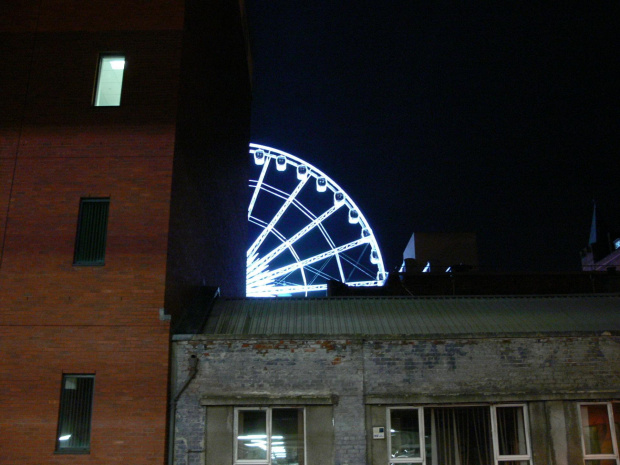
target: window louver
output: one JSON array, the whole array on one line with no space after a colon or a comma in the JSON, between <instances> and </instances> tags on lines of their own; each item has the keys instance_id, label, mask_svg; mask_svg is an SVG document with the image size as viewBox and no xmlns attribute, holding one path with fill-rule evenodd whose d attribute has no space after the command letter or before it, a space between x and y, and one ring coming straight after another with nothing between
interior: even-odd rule
<instances>
[{"instance_id":1,"label":"window louver","mask_svg":"<svg viewBox=\"0 0 620 465\"><path fill-rule=\"evenodd\" d=\"M81 199L78 223L74 260L74 264L79 265L104 265L107 230L107 224L109 205L109 198L88 198L86 199Z\"/></svg>"},{"instance_id":2,"label":"window louver","mask_svg":"<svg viewBox=\"0 0 620 465\"><path fill-rule=\"evenodd\" d=\"M87 452L90 448L90 435L94 380L94 375L64 375L61 394L57 440L57 452Z\"/></svg>"}]
</instances>

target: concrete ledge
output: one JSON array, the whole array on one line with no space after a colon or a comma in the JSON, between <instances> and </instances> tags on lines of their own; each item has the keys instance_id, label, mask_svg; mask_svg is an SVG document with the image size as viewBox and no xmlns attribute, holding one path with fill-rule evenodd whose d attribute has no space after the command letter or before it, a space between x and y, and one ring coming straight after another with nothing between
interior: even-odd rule
<instances>
[{"instance_id":1,"label":"concrete ledge","mask_svg":"<svg viewBox=\"0 0 620 465\"><path fill-rule=\"evenodd\" d=\"M339 400L338 396L334 395L311 395L289 396L285 397L279 396L272 396L264 394L242 394L230 396L212 396L206 395L202 396L200 403L204 406L237 406L241 405L248 406L300 405L337 405Z\"/></svg>"},{"instance_id":2,"label":"concrete ledge","mask_svg":"<svg viewBox=\"0 0 620 465\"><path fill-rule=\"evenodd\" d=\"M418 404L438 404L445 405L449 404L513 402L517 403L537 401L551 401L556 400L579 401L586 401L599 400L606 401L620 399L620 391L579 392L574 391L572 392L553 392L531 393L524 392L504 393L499 394L495 393L461 393L450 395L417 394L413 395L409 394L397 395L367 395L364 400L366 405L388 405L405 404L409 405Z\"/></svg>"}]
</instances>

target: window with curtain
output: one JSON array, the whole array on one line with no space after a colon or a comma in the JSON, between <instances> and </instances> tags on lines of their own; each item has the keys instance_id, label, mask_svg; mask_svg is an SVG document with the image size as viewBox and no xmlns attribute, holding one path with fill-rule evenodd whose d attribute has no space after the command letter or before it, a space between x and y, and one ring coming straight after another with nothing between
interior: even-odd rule
<instances>
[{"instance_id":1,"label":"window with curtain","mask_svg":"<svg viewBox=\"0 0 620 465\"><path fill-rule=\"evenodd\" d=\"M620 465L618 446L618 439L620 436L620 403L604 402L606 403L589 403L580 405L580 409L582 441L585 463L587 465Z\"/></svg>"},{"instance_id":2,"label":"window with curtain","mask_svg":"<svg viewBox=\"0 0 620 465\"><path fill-rule=\"evenodd\" d=\"M249 465L279 465L283 464L292 465L305 465L305 441L304 408L270 408L238 408L235 412L235 463Z\"/></svg>"},{"instance_id":3,"label":"window with curtain","mask_svg":"<svg viewBox=\"0 0 620 465\"><path fill-rule=\"evenodd\" d=\"M389 464L455 465L531 465L531 456L527 423L527 414L524 405L501 405L503 406L405 407L388 408L389 433L388 440Z\"/></svg>"}]
</instances>

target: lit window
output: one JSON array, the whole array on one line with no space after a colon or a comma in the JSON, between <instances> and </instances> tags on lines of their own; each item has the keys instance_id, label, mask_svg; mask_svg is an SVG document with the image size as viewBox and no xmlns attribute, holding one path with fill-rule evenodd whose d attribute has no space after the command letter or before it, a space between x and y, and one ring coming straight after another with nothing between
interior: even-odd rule
<instances>
[{"instance_id":1,"label":"lit window","mask_svg":"<svg viewBox=\"0 0 620 465\"><path fill-rule=\"evenodd\" d=\"M620 463L618 452L618 434L620 434L620 403L609 403L604 403L582 404L580 408L582 439L582 443L586 465L616 465Z\"/></svg>"},{"instance_id":2,"label":"lit window","mask_svg":"<svg viewBox=\"0 0 620 465\"><path fill-rule=\"evenodd\" d=\"M275 465L280 464L301 465L305 464L304 408L238 408L235 414L235 464L260 464Z\"/></svg>"},{"instance_id":3,"label":"lit window","mask_svg":"<svg viewBox=\"0 0 620 465\"><path fill-rule=\"evenodd\" d=\"M123 77L125 65L125 60L124 56L118 55L105 55L100 57L94 105L97 106L120 106Z\"/></svg>"},{"instance_id":4,"label":"lit window","mask_svg":"<svg viewBox=\"0 0 620 465\"><path fill-rule=\"evenodd\" d=\"M80 204L74 258L74 265L104 265L107 230L107 224L109 205L109 198L82 198Z\"/></svg>"},{"instance_id":5,"label":"lit window","mask_svg":"<svg viewBox=\"0 0 620 465\"><path fill-rule=\"evenodd\" d=\"M491 407L485 406L394 408L388 408L388 460L390 464L480 463L500 465L531 465L531 456L526 408L522 405L501 405Z\"/></svg>"},{"instance_id":6,"label":"lit window","mask_svg":"<svg viewBox=\"0 0 620 465\"><path fill-rule=\"evenodd\" d=\"M73 453L88 453L90 448L91 413L92 411L94 375L64 375L63 374L56 445L56 452Z\"/></svg>"}]
</instances>

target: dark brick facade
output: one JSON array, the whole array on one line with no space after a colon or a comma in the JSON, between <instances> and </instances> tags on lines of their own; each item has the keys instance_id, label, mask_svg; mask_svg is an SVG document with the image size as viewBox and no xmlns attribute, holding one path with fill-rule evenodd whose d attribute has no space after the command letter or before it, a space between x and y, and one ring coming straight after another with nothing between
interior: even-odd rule
<instances>
[{"instance_id":1,"label":"dark brick facade","mask_svg":"<svg viewBox=\"0 0 620 465\"><path fill-rule=\"evenodd\" d=\"M105 2L47 1L8 1L0 7L0 174L0 414L0 463L14 464L75 463L161 464L165 462L169 323L159 318L165 306L166 285L173 289L209 280L236 255L215 253L223 248L215 241L206 249L192 251L194 261L202 263L200 278L178 272L167 280L167 268L178 269L176 252L169 253L169 241L182 235L184 210L170 215L175 158L192 159L180 154L179 135L192 131L184 126L191 118L179 118L179 93L182 86L206 87L223 70L212 66L205 82L187 82L191 71L181 71L182 64L193 67L183 55L199 37L187 33L186 15L200 21L198 14L233 30L219 39L203 57L208 61L223 53L237 64L232 73L228 68L227 93L237 92L236 111L211 139L211 151L227 125L236 127L226 139L225 166L247 160L249 112L249 78L246 43L230 41L231 36L243 38L243 24L239 1L225 1L197 11L202 2L175 0ZM62 373L95 374L90 454L76 456L55 453ZM73 266L73 257L79 205L81 197L110 197L105 266ZM99 53L122 53L127 58L120 107L92 107ZM241 256L245 248L245 218L236 209L217 219L218 224L242 223L233 235L227 230ZM200 188L198 198L205 211L216 186L208 182L208 170L197 177L193 189ZM194 117L212 120L221 115L221 106L204 104ZM191 231L206 236L216 218ZM245 181L243 168L235 176ZM215 166L221 153L211 157Z\"/></svg>"}]
</instances>

